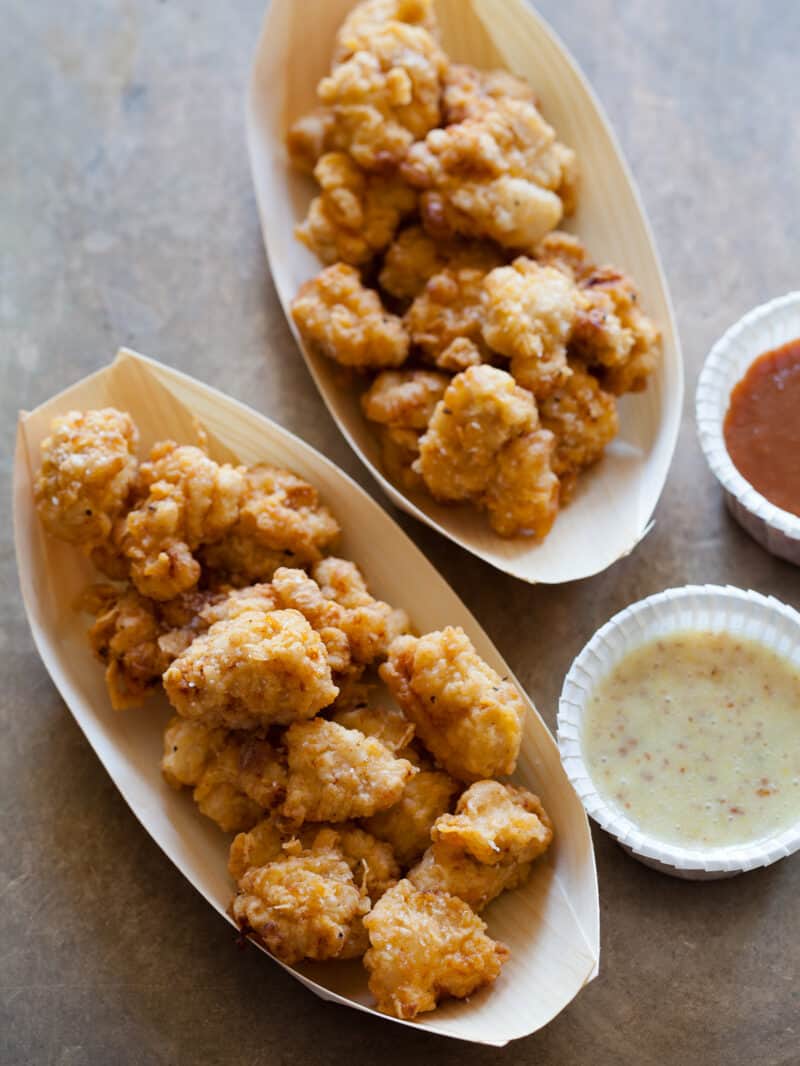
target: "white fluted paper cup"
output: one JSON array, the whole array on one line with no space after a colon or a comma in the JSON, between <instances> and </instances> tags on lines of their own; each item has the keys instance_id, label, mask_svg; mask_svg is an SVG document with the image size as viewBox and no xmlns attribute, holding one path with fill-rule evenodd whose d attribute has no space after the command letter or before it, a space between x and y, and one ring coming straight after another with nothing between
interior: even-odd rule
<instances>
[{"instance_id":1,"label":"white fluted paper cup","mask_svg":"<svg viewBox=\"0 0 800 1066\"><path fill-rule=\"evenodd\" d=\"M583 754L583 726L587 703L596 686L631 652L654 639L685 630L725 633L759 642L800 668L800 614L775 598L731 587L704 585L670 589L626 607L598 630L574 661L563 685L558 712L558 739L563 765L588 814L638 860L672 876L696 880L723 878L772 863L800 849L800 810L795 824L782 832L752 843L710 848L686 847L665 843L640 828L597 790Z\"/></svg>"},{"instance_id":2,"label":"white fluted paper cup","mask_svg":"<svg viewBox=\"0 0 800 1066\"><path fill-rule=\"evenodd\" d=\"M752 537L773 554L800 566L800 518L776 506L759 493L742 475L734 465L726 449L723 428L732 390L760 355L800 337L800 292L792 292L753 309L728 330L712 348L701 371L696 392L696 423L701 446L712 471L723 487L726 502L733 516Z\"/></svg>"}]
</instances>

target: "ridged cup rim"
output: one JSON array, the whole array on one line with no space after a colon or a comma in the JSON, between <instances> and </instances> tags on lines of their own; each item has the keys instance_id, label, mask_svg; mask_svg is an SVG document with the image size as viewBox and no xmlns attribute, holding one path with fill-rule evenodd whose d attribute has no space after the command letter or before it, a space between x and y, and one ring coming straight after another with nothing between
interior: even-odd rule
<instances>
[{"instance_id":1,"label":"ridged cup rim","mask_svg":"<svg viewBox=\"0 0 800 1066\"><path fill-rule=\"evenodd\" d=\"M800 813L795 823L780 833L751 843L704 849L668 844L639 828L596 789L582 753L582 724L587 702L595 687L625 655L659 636L685 629L726 632L758 641L800 668L800 613L775 598L729 586L689 585L655 594L629 606L616 614L593 635L574 661L564 681L558 709L558 743L565 770L589 815L637 857L656 862L668 871L694 871L724 875L747 871L779 860L800 849Z\"/></svg>"},{"instance_id":2,"label":"ridged cup rim","mask_svg":"<svg viewBox=\"0 0 800 1066\"><path fill-rule=\"evenodd\" d=\"M746 314L727 330L711 349L702 368L697 384L695 409L698 437L709 466L721 485L751 515L775 533L793 542L800 542L800 518L778 507L763 496L745 479L732 462L725 443L723 428L732 389L759 355L787 341L775 339L775 331L785 324L796 322L796 327L786 331L786 339L792 339L789 334L800 338L800 291L792 291L785 295L758 306ZM775 543L774 536L766 545L771 551ZM735 379L730 380L734 367L739 367ZM764 530L765 541L769 533ZM797 552L798 544L792 546Z\"/></svg>"}]
</instances>

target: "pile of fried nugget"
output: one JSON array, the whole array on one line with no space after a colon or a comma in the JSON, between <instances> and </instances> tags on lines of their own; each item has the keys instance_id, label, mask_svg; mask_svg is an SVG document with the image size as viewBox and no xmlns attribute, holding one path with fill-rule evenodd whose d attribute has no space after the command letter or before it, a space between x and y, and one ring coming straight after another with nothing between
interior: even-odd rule
<instances>
[{"instance_id":1,"label":"pile of fried nugget","mask_svg":"<svg viewBox=\"0 0 800 1066\"><path fill-rule=\"evenodd\" d=\"M79 604L96 616L88 640L104 667L111 702L117 710L136 707L161 686L176 712L164 731L163 775L175 789L190 789L198 810L234 836L228 866L238 888L229 911L241 929L283 961L363 958L378 1009L406 1019L433 1009L443 996L465 997L497 978L509 949L489 938L479 912L497 895L522 884L553 838L551 822L535 794L494 779L515 771L525 707L515 687L480 658L463 629L451 627L416 637L405 612L373 597L355 563L328 554L340 527L312 486L288 471L265 464L238 466L210 459L200 430L200 446L161 441L139 462L137 429L129 414L109 408L64 414L53 421L35 483L37 509L47 533L78 547L111 582L87 588Z\"/></svg>"},{"instance_id":2,"label":"pile of fried nugget","mask_svg":"<svg viewBox=\"0 0 800 1066\"><path fill-rule=\"evenodd\" d=\"M643 389L660 356L660 330L639 308L636 285L615 267L596 265L579 239L555 228L576 209L578 161L542 117L532 87L504 70L484 71L450 62L439 46L432 0L367 0L354 8L336 35L331 71L318 85L319 107L293 124L287 141L293 165L313 174L320 188L296 234L327 267L301 288L291 307L295 322L308 347L347 368L355 386L374 374L362 397L363 411L379 435L385 472L403 491L425 490L442 503L469 503L486 511L492 528L502 536L546 537L582 471L598 461L618 430L616 396Z\"/></svg>"}]
</instances>

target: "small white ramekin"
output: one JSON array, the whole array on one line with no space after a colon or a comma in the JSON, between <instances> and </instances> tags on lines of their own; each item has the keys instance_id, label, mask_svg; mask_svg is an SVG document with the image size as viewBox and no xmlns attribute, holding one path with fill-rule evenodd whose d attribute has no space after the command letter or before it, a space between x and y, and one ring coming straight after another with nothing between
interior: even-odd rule
<instances>
[{"instance_id":1,"label":"small white ramekin","mask_svg":"<svg viewBox=\"0 0 800 1066\"><path fill-rule=\"evenodd\" d=\"M748 533L774 555L800 565L800 518L775 506L746 481L731 461L725 444L723 428L732 389L759 355L800 337L800 292L793 292L753 309L728 330L712 348L701 371L696 392L696 422L701 445L711 469L723 487L726 502L733 516Z\"/></svg>"},{"instance_id":2,"label":"small white ramekin","mask_svg":"<svg viewBox=\"0 0 800 1066\"><path fill-rule=\"evenodd\" d=\"M596 686L630 652L653 639L684 630L730 633L760 642L800 668L800 614L774 598L736 588L705 585L671 589L649 597L622 610L599 630L576 658L564 682L558 710L558 739L563 765L588 814L638 860L672 876L696 880L718 879L770 864L800 849L800 810L795 824L780 834L750 844L703 849L667 844L641 830L595 788L582 748L583 721L588 699Z\"/></svg>"}]
</instances>

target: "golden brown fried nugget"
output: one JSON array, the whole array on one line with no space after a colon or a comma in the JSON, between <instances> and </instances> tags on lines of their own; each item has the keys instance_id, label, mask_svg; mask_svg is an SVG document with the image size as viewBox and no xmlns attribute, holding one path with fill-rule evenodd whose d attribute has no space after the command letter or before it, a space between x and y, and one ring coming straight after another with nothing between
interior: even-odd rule
<instances>
[{"instance_id":1,"label":"golden brown fried nugget","mask_svg":"<svg viewBox=\"0 0 800 1066\"><path fill-rule=\"evenodd\" d=\"M363 286L358 271L343 262L324 269L317 277L306 282L300 289L292 304L292 316L303 338L314 350L344 366L362 369L398 366L404 362L408 354L409 340L401 320L384 309L377 293Z\"/></svg>"},{"instance_id":2,"label":"golden brown fried nugget","mask_svg":"<svg viewBox=\"0 0 800 1066\"><path fill-rule=\"evenodd\" d=\"M381 448L381 464L384 472L391 481L407 492L415 492L424 489L424 482L414 468L419 455L419 443L422 435L421 431L377 424L375 430Z\"/></svg>"},{"instance_id":3,"label":"golden brown fried nugget","mask_svg":"<svg viewBox=\"0 0 800 1066\"><path fill-rule=\"evenodd\" d=\"M481 912L490 902L502 893L520 887L528 878L532 864L489 865L480 863L469 855L448 848L440 844L433 844L426 851L418 863L409 870L407 877L419 890L427 892L446 892L460 899L477 913Z\"/></svg>"},{"instance_id":4,"label":"golden brown fried nugget","mask_svg":"<svg viewBox=\"0 0 800 1066\"><path fill-rule=\"evenodd\" d=\"M372 816L364 822L365 827L376 837L390 844L399 862L405 867L415 862L431 843L431 828L438 818L449 810L452 799L461 787L451 776L443 771L423 768L409 780L398 802L388 809Z\"/></svg>"},{"instance_id":5,"label":"golden brown fried nugget","mask_svg":"<svg viewBox=\"0 0 800 1066\"><path fill-rule=\"evenodd\" d=\"M437 820L432 832L433 841L445 845L448 849L466 853L483 864L493 865L531 862L550 846L553 835L551 822L538 797L527 790L493 780L483 780L473 784L461 795L454 814L444 814Z\"/></svg>"},{"instance_id":6,"label":"golden brown fried nugget","mask_svg":"<svg viewBox=\"0 0 800 1066\"><path fill-rule=\"evenodd\" d=\"M379 706L368 703L338 709L330 716L330 720L346 728L357 730L365 735L376 738L393 753L401 752L405 758L403 750L412 741L414 734L414 726L398 708Z\"/></svg>"},{"instance_id":7,"label":"golden brown fried nugget","mask_svg":"<svg viewBox=\"0 0 800 1066\"><path fill-rule=\"evenodd\" d=\"M407 760L397 758L379 740L322 719L309 722L297 722L286 733L289 765L289 777L283 815L296 826L305 821L325 821L338 822L367 816L391 806L399 799L408 780L417 771Z\"/></svg>"},{"instance_id":8,"label":"golden brown fried nugget","mask_svg":"<svg viewBox=\"0 0 800 1066\"><path fill-rule=\"evenodd\" d=\"M436 405L443 395L450 379L444 373L415 369L403 371L384 371L378 374L369 388L362 396L361 403L365 415L371 421L406 429L423 430L427 427Z\"/></svg>"},{"instance_id":9,"label":"golden brown fried nugget","mask_svg":"<svg viewBox=\"0 0 800 1066\"><path fill-rule=\"evenodd\" d=\"M495 980L509 955L508 949L486 936L484 923L460 900L443 892L420 892L407 880L402 880L385 894L363 921L369 935L370 947L363 960L370 975L369 986L380 1011L408 1020L425 1011L433 1010L440 999L451 996L463 999L482 986Z\"/></svg>"},{"instance_id":10,"label":"golden brown fried nugget","mask_svg":"<svg viewBox=\"0 0 800 1066\"><path fill-rule=\"evenodd\" d=\"M389 645L397 635L408 631L410 624L405 612L373 597L369 592L363 577L353 562L331 556L315 565L312 578L301 570L281 568L273 575L273 585L283 605L300 611L321 635L328 628L338 629L346 637L350 658L356 663L366 665L386 656Z\"/></svg>"},{"instance_id":11,"label":"golden brown fried nugget","mask_svg":"<svg viewBox=\"0 0 800 1066\"><path fill-rule=\"evenodd\" d=\"M179 790L183 787L195 787L212 761L223 748L228 735L224 728L210 726L201 721L191 721L174 715L164 731L161 768L164 778L171 787Z\"/></svg>"},{"instance_id":12,"label":"golden brown fried nugget","mask_svg":"<svg viewBox=\"0 0 800 1066\"><path fill-rule=\"evenodd\" d=\"M238 833L231 844L228 863L228 869L234 881L240 881L248 870L266 865L282 855L282 846L286 839L284 830L275 812L271 812L248 831Z\"/></svg>"},{"instance_id":13,"label":"golden brown fried nugget","mask_svg":"<svg viewBox=\"0 0 800 1066\"><path fill-rule=\"evenodd\" d=\"M484 271L472 268L447 268L431 276L406 313L403 320L414 350L426 361L446 370L457 372L489 360L489 353L483 338L482 327L486 313L485 306Z\"/></svg>"},{"instance_id":14,"label":"golden brown fried nugget","mask_svg":"<svg viewBox=\"0 0 800 1066\"><path fill-rule=\"evenodd\" d=\"M434 130L410 148L400 170L408 183L422 190L420 208L425 228L435 237L448 237L454 234L491 239L507 248L532 249L543 236L558 225L566 207L571 207L574 198L575 154L557 141L554 132L531 102L505 97L476 116L446 128Z\"/></svg>"},{"instance_id":15,"label":"golden brown fried nugget","mask_svg":"<svg viewBox=\"0 0 800 1066\"><path fill-rule=\"evenodd\" d=\"M229 464L217 464L199 448L166 441L153 446L148 462L141 464L137 489L142 501L127 515L122 542L123 552L130 561L132 581L143 595L159 600L167 600L194 587L199 580L201 569L193 554L201 545L219 540L235 523L244 486L242 473Z\"/></svg>"},{"instance_id":16,"label":"golden brown fried nugget","mask_svg":"<svg viewBox=\"0 0 800 1066\"><path fill-rule=\"evenodd\" d=\"M486 488L494 471L498 453L510 440L536 427L537 421L536 407L531 394L517 386L509 374L487 365L472 368L454 377L435 409L427 431L420 441L420 456L416 466L431 494L441 501L459 501L479 496Z\"/></svg>"},{"instance_id":17,"label":"golden brown fried nugget","mask_svg":"<svg viewBox=\"0 0 800 1066\"><path fill-rule=\"evenodd\" d=\"M363 171L343 151L323 154L314 168L314 175L321 188L321 193L312 200L306 219L295 230L296 235L325 265L341 261L357 266L367 263L378 253L389 245L401 221L416 208L417 192L396 176L371 175Z\"/></svg>"},{"instance_id":18,"label":"golden brown fried nugget","mask_svg":"<svg viewBox=\"0 0 800 1066\"><path fill-rule=\"evenodd\" d=\"M543 539L550 531L557 516L559 504L559 480L553 470L555 438L549 430L539 429L514 438L499 451L494 471L480 503L487 509L491 527L502 536L510 537L523 535Z\"/></svg>"},{"instance_id":19,"label":"golden brown fried nugget","mask_svg":"<svg viewBox=\"0 0 800 1066\"><path fill-rule=\"evenodd\" d=\"M325 153L341 148L335 115L331 108L318 107L299 117L291 126L287 135L287 147L291 163L297 169L311 175L318 161Z\"/></svg>"},{"instance_id":20,"label":"golden brown fried nugget","mask_svg":"<svg viewBox=\"0 0 800 1066\"><path fill-rule=\"evenodd\" d=\"M304 958L317 959L352 957L363 949L362 917L369 909L369 900L355 885L350 867L335 845L336 834L332 832L330 841L321 833L310 850L302 850L298 842L294 849L264 866L252 868L244 874L239 883L239 892L232 902L231 914L242 930L254 932L268 950L285 963L292 964ZM353 939L361 940L361 944L354 949Z\"/></svg>"},{"instance_id":21,"label":"golden brown fried nugget","mask_svg":"<svg viewBox=\"0 0 800 1066\"><path fill-rule=\"evenodd\" d=\"M374 904L398 879L401 873L399 864L390 845L357 826L342 822L334 827L338 837L337 846L351 869L355 883L359 889L368 894Z\"/></svg>"},{"instance_id":22,"label":"golden brown fried nugget","mask_svg":"<svg viewBox=\"0 0 800 1066\"><path fill-rule=\"evenodd\" d=\"M499 676L477 653L461 627L449 627L419 637L401 636L391 646L388 660L380 669L380 675L404 712L414 724L419 737L441 766L459 780L468 781L513 773L520 746L525 707L514 685Z\"/></svg>"},{"instance_id":23,"label":"golden brown fried nugget","mask_svg":"<svg viewBox=\"0 0 800 1066\"><path fill-rule=\"evenodd\" d=\"M614 395L603 390L595 377L573 362L571 367L572 373L565 383L540 402L539 411L542 425L554 434L556 442L552 466L562 482L561 491L562 501L567 491L567 496L578 474L601 458L606 447L617 434L619 425Z\"/></svg>"},{"instance_id":24,"label":"golden brown fried nugget","mask_svg":"<svg viewBox=\"0 0 800 1066\"><path fill-rule=\"evenodd\" d=\"M236 522L224 538L202 550L201 557L204 565L239 586L269 580L279 566L308 566L317 561L340 533L339 524L326 506L322 505L315 487L291 472L263 463L248 468L244 474L244 489Z\"/></svg>"},{"instance_id":25,"label":"golden brown fried nugget","mask_svg":"<svg viewBox=\"0 0 800 1066\"><path fill-rule=\"evenodd\" d=\"M164 687L171 702L180 715L234 728L252 728L276 723L283 724L310 717L334 701L338 691L332 682L324 643L302 615L295 610L264 611L252 609L216 623L171 664L164 675Z\"/></svg>"},{"instance_id":26,"label":"golden brown fried nugget","mask_svg":"<svg viewBox=\"0 0 800 1066\"><path fill-rule=\"evenodd\" d=\"M113 408L82 412L72 411L53 420L49 435L41 443L42 463L34 482L34 492L38 514L47 532L60 539L80 546L87 552L106 543L111 534L114 521L125 509L136 479L138 432L130 416Z\"/></svg>"},{"instance_id":27,"label":"golden brown fried nugget","mask_svg":"<svg viewBox=\"0 0 800 1066\"><path fill-rule=\"evenodd\" d=\"M400 300L412 300L421 293L429 279L446 268L457 270L469 268L485 273L504 263L503 252L498 246L487 241L460 239L434 240L421 226L413 225L401 230L386 252L379 278L382 289Z\"/></svg>"},{"instance_id":28,"label":"golden brown fried nugget","mask_svg":"<svg viewBox=\"0 0 800 1066\"><path fill-rule=\"evenodd\" d=\"M568 378L570 371L567 364L566 347L576 319L578 304L578 291L574 283L562 272L552 267L543 266L526 257L518 257L511 265L493 270L485 277L485 320L482 326L482 335L488 346L511 359L510 372L519 385L530 390L538 398L546 395Z\"/></svg>"},{"instance_id":29,"label":"golden brown fried nugget","mask_svg":"<svg viewBox=\"0 0 800 1066\"><path fill-rule=\"evenodd\" d=\"M655 324L638 306L638 292L632 280L611 266L595 269L582 280L577 318L569 347L575 356L596 369L604 389L616 395L643 390L660 357L662 335Z\"/></svg>"},{"instance_id":30,"label":"golden brown fried nugget","mask_svg":"<svg viewBox=\"0 0 800 1066\"><path fill-rule=\"evenodd\" d=\"M438 28L432 0L365 0L353 7L342 23L336 35L333 57L335 63L341 62L363 47L368 47L373 34L390 22L400 22L421 27L436 36Z\"/></svg>"},{"instance_id":31,"label":"golden brown fried nugget","mask_svg":"<svg viewBox=\"0 0 800 1066\"><path fill-rule=\"evenodd\" d=\"M465 64L450 64L445 76L442 101L443 125L447 126L478 116L487 109L494 107L499 99L510 98L525 101L538 107L536 95L528 83L503 69L483 71Z\"/></svg>"},{"instance_id":32,"label":"golden brown fried nugget","mask_svg":"<svg viewBox=\"0 0 800 1066\"><path fill-rule=\"evenodd\" d=\"M369 35L355 41L356 49L332 68L330 75L320 81L317 92L321 104L333 110L337 125L336 138L358 165L367 170L385 173L400 164L412 142L423 136L439 122L441 84L447 61L433 37L421 26L393 21L376 27Z\"/></svg>"}]
</instances>

